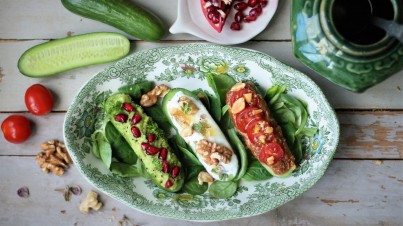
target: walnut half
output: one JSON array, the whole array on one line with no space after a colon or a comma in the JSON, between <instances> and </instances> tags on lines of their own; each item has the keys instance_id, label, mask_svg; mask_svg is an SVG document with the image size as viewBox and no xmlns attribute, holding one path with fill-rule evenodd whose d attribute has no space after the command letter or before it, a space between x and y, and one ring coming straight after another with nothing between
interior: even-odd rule
<instances>
[{"instance_id":1,"label":"walnut half","mask_svg":"<svg viewBox=\"0 0 403 226\"><path fill-rule=\"evenodd\" d=\"M232 150L224 146L211 142L206 139L202 139L197 143L196 148L196 152L199 153L204 162L205 162L209 165L217 166L220 163L218 162L229 163L233 154Z\"/></svg>"},{"instance_id":2,"label":"walnut half","mask_svg":"<svg viewBox=\"0 0 403 226\"><path fill-rule=\"evenodd\" d=\"M72 162L72 161L63 142L60 142L56 140L51 140L41 144L42 151L36 155L36 161L38 165L42 168L44 172L48 173L51 172L58 176L63 176L64 172Z\"/></svg>"},{"instance_id":3,"label":"walnut half","mask_svg":"<svg viewBox=\"0 0 403 226\"><path fill-rule=\"evenodd\" d=\"M140 105L144 107L148 107L152 106L157 103L159 97L163 97L169 92L170 88L167 86L163 84L155 87L150 91L147 93L142 95L140 102Z\"/></svg>"}]
</instances>

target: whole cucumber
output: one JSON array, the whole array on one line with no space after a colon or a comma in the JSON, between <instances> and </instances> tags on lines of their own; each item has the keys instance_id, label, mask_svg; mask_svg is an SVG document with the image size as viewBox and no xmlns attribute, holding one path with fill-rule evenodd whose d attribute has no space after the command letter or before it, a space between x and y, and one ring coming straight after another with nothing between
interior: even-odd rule
<instances>
[{"instance_id":1,"label":"whole cucumber","mask_svg":"<svg viewBox=\"0 0 403 226\"><path fill-rule=\"evenodd\" d=\"M156 15L145 9L132 3L130 0L116 0L112 1L108 0L61 0L62 4L70 11L81 16L108 24L121 30L134 37L148 41L154 41L159 40L164 36L165 30L161 20Z\"/></svg>"}]
</instances>

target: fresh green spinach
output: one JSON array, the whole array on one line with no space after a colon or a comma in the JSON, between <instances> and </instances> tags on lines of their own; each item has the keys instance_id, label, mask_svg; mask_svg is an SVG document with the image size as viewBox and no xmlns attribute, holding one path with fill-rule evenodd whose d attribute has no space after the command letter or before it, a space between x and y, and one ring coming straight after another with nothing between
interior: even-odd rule
<instances>
[{"instance_id":1,"label":"fresh green spinach","mask_svg":"<svg viewBox=\"0 0 403 226\"><path fill-rule=\"evenodd\" d=\"M132 165L120 162L112 162L110 166L110 171L115 174L122 177L136 177L140 175L136 167Z\"/></svg>"},{"instance_id":2,"label":"fresh green spinach","mask_svg":"<svg viewBox=\"0 0 403 226\"><path fill-rule=\"evenodd\" d=\"M238 186L234 181L221 181L217 180L212 183L209 188L209 194L213 197L223 199L233 196L236 193Z\"/></svg>"},{"instance_id":3,"label":"fresh green spinach","mask_svg":"<svg viewBox=\"0 0 403 226\"><path fill-rule=\"evenodd\" d=\"M143 94L150 91L153 87L154 86L153 82L149 81L142 81L144 82L140 82L133 84L127 85L119 88L118 91L124 93L128 94L134 99L140 99Z\"/></svg>"}]
</instances>

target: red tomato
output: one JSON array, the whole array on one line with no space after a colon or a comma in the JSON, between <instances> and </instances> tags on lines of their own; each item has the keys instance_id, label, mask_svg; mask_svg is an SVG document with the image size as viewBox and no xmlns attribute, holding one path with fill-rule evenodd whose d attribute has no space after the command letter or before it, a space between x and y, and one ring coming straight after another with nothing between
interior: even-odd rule
<instances>
[{"instance_id":1,"label":"red tomato","mask_svg":"<svg viewBox=\"0 0 403 226\"><path fill-rule=\"evenodd\" d=\"M25 141L29 138L31 132L29 120L25 117L21 115L11 115L4 120L1 125L1 129L3 133L6 140L12 143L21 143Z\"/></svg>"},{"instance_id":2,"label":"red tomato","mask_svg":"<svg viewBox=\"0 0 403 226\"><path fill-rule=\"evenodd\" d=\"M271 142L273 143L268 143L264 145L260 152L259 156L259 160L264 163L267 164L268 164L268 158L272 156L274 157L274 163L281 160L282 159L284 155L284 151L282 147L277 143Z\"/></svg>"},{"instance_id":3,"label":"red tomato","mask_svg":"<svg viewBox=\"0 0 403 226\"><path fill-rule=\"evenodd\" d=\"M48 113L52 110L54 103L52 93L44 86L40 84L34 84L26 90L25 97L25 103L28 109L32 114L37 115L44 115Z\"/></svg>"},{"instance_id":4,"label":"red tomato","mask_svg":"<svg viewBox=\"0 0 403 226\"><path fill-rule=\"evenodd\" d=\"M262 119L256 118L258 119L252 119L250 123L247 125L246 129L247 135L250 141L254 144L261 145L267 143L272 142L274 138L274 135L272 131L266 131L267 128L271 129L270 128L270 124L266 121Z\"/></svg>"},{"instance_id":5,"label":"red tomato","mask_svg":"<svg viewBox=\"0 0 403 226\"><path fill-rule=\"evenodd\" d=\"M263 112L258 113L254 115L253 116L253 111L258 111L259 109L255 107L246 107L244 110L239 113L236 117L236 125L239 131L244 132L246 132L246 128L249 122L251 122L251 120L255 118L258 119L263 119Z\"/></svg>"}]
</instances>

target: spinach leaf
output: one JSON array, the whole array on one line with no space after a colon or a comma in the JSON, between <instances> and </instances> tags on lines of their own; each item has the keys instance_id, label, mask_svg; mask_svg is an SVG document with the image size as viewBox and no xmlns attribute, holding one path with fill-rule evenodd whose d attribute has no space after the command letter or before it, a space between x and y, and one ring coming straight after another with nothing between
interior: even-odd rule
<instances>
[{"instance_id":1,"label":"spinach leaf","mask_svg":"<svg viewBox=\"0 0 403 226\"><path fill-rule=\"evenodd\" d=\"M136 167L129 164L118 162L112 162L110 167L110 171L115 174L122 177L136 177L140 175Z\"/></svg>"},{"instance_id":2,"label":"spinach leaf","mask_svg":"<svg viewBox=\"0 0 403 226\"><path fill-rule=\"evenodd\" d=\"M142 81L144 82L140 82L133 84L127 85L119 88L118 91L129 95L134 99L140 99L142 95L143 94L149 91L153 88L153 82L149 81Z\"/></svg>"},{"instance_id":3,"label":"spinach leaf","mask_svg":"<svg viewBox=\"0 0 403 226\"><path fill-rule=\"evenodd\" d=\"M137 156L134 151L124 138L119 132L113 125L110 121L106 124L105 129L105 135L107 139L110 143L112 148L112 156L114 157L121 162L129 164L135 164L137 161Z\"/></svg>"},{"instance_id":4,"label":"spinach leaf","mask_svg":"<svg viewBox=\"0 0 403 226\"><path fill-rule=\"evenodd\" d=\"M112 149L110 144L105 137L103 133L100 132L100 139L97 139L97 142L99 149L101 159L107 168L109 169L112 161Z\"/></svg>"},{"instance_id":5,"label":"spinach leaf","mask_svg":"<svg viewBox=\"0 0 403 226\"><path fill-rule=\"evenodd\" d=\"M103 138L102 133L99 129L98 131L95 131L91 136L92 148L92 152L96 158L101 159L99 146L98 144L98 140L104 139Z\"/></svg>"},{"instance_id":6,"label":"spinach leaf","mask_svg":"<svg viewBox=\"0 0 403 226\"><path fill-rule=\"evenodd\" d=\"M234 179L232 179L236 181L241 179L244 175L246 171L248 164L248 158L246 150L242 142L234 129L229 129L228 132L228 137L233 145L235 145L238 152L240 158L240 162L241 166L238 173Z\"/></svg>"},{"instance_id":7,"label":"spinach leaf","mask_svg":"<svg viewBox=\"0 0 403 226\"><path fill-rule=\"evenodd\" d=\"M215 84L216 91L215 92L220 99L221 104L226 102L226 95L227 91L231 89L232 86L236 84L236 82L233 78L228 75L224 74L219 74L221 75L211 75L212 79Z\"/></svg>"},{"instance_id":8,"label":"spinach leaf","mask_svg":"<svg viewBox=\"0 0 403 226\"><path fill-rule=\"evenodd\" d=\"M193 195L200 195L206 192L208 188L208 183L204 183L201 185L199 184L198 179L197 177L194 177L183 185L182 189L183 191Z\"/></svg>"},{"instance_id":9,"label":"spinach leaf","mask_svg":"<svg viewBox=\"0 0 403 226\"><path fill-rule=\"evenodd\" d=\"M247 169L246 172L242 178L247 181L257 181L266 180L272 177L272 176L257 159L253 158L250 163L250 164Z\"/></svg>"},{"instance_id":10,"label":"spinach leaf","mask_svg":"<svg viewBox=\"0 0 403 226\"><path fill-rule=\"evenodd\" d=\"M217 180L210 185L209 190L210 195L216 198L220 198L224 199L232 196L236 193L237 189L237 183L236 183L232 181L221 181Z\"/></svg>"},{"instance_id":11,"label":"spinach leaf","mask_svg":"<svg viewBox=\"0 0 403 226\"><path fill-rule=\"evenodd\" d=\"M168 119L164 113L160 104L155 104L154 106L143 108L147 115L151 117L153 120L153 121L157 123L160 129L161 128L163 130L166 135L170 133L171 127L171 125Z\"/></svg>"},{"instance_id":12,"label":"spinach leaf","mask_svg":"<svg viewBox=\"0 0 403 226\"><path fill-rule=\"evenodd\" d=\"M202 165L196 156L190 151L186 148L181 146L178 146L179 150L185 155L188 160L187 162L191 164L189 165Z\"/></svg>"},{"instance_id":13,"label":"spinach leaf","mask_svg":"<svg viewBox=\"0 0 403 226\"><path fill-rule=\"evenodd\" d=\"M200 89L196 89L198 90L193 90L192 93L196 95L201 101L206 108L207 109L211 108L210 107L210 103L209 98L206 92Z\"/></svg>"},{"instance_id":14,"label":"spinach leaf","mask_svg":"<svg viewBox=\"0 0 403 226\"><path fill-rule=\"evenodd\" d=\"M148 179L152 179L151 178L150 174L146 171L146 168L144 164L140 158L138 158L136 166L137 166L137 171L139 174L141 176Z\"/></svg>"}]
</instances>

